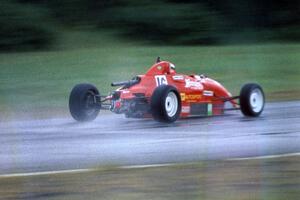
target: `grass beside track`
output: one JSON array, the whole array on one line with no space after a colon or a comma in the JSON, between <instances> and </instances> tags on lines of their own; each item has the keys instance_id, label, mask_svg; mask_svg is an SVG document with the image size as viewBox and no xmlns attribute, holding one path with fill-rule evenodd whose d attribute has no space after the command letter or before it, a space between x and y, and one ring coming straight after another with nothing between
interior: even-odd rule
<instances>
[{"instance_id":1,"label":"grass beside track","mask_svg":"<svg viewBox=\"0 0 300 200\"><path fill-rule=\"evenodd\" d=\"M238 94L241 86L248 82L257 82L263 86L268 100L291 100L300 98L300 44L275 44L211 47L187 46L149 46L123 41L115 40L107 35L100 38L92 34L78 34L65 35L64 39L65 45L62 41L60 49L54 51L0 54L0 113L19 113L34 112L65 113L67 109L69 92L76 83L89 82L95 84L104 95L111 91L110 83L114 81L127 80L137 74L143 74L154 62L157 55L176 64L179 73L193 73L205 74L219 81L234 94Z\"/></svg>"},{"instance_id":2,"label":"grass beside track","mask_svg":"<svg viewBox=\"0 0 300 200\"><path fill-rule=\"evenodd\" d=\"M123 169L111 167L104 168L100 168L96 171L70 174L42 175L22 177L0 178L0 199L40 199L55 200L62 199L66 200L97 199L123 199L121 200L148 199L156 200L165 199L180 200L184 199L243 200L254 200L263 199L267 200L300 199L300 156L291 157L256 160L230 161L210 161L197 163L181 164L171 166L137 169Z\"/></svg>"}]
</instances>

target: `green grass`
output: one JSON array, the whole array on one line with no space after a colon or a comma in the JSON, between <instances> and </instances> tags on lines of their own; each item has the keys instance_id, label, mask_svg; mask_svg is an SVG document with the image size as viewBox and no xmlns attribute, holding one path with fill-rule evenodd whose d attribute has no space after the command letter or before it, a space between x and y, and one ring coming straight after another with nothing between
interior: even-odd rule
<instances>
[{"instance_id":1,"label":"green grass","mask_svg":"<svg viewBox=\"0 0 300 200\"><path fill-rule=\"evenodd\" d=\"M109 34L85 33L76 32L63 35L56 50L45 52L35 52L0 54L0 113L18 113L42 112L65 113L67 109L69 91L76 83L89 82L95 84L104 95L111 91L110 84L113 81L127 80L137 74L143 74L154 62L158 55L167 60L172 61L176 66L179 73L203 73L219 81L234 94L238 94L241 85L248 82L256 82L262 85L267 96L267 100L291 100L300 98L300 44L276 44L211 47L187 46L151 46L127 41L117 40Z\"/></svg>"},{"instance_id":2,"label":"green grass","mask_svg":"<svg viewBox=\"0 0 300 200\"><path fill-rule=\"evenodd\" d=\"M121 169L113 167L103 167L91 172L76 173L49 175L42 175L22 177L0 178L0 199L18 199L77 200L85 199L94 200L98 199L145 200L149 199L156 200L168 199L177 200L187 199L238 200L257 200L262 199L267 200L300 199L300 156L293 157L267 159L261 160L227 161L205 161L198 163L188 163L171 166L137 169Z\"/></svg>"}]
</instances>

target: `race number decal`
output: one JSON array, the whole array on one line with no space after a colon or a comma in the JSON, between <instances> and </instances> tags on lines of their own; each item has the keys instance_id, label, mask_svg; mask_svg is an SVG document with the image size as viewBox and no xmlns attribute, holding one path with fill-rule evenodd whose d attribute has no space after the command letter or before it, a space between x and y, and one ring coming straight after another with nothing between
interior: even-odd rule
<instances>
[{"instance_id":1,"label":"race number decal","mask_svg":"<svg viewBox=\"0 0 300 200\"><path fill-rule=\"evenodd\" d=\"M159 75L155 76L156 85L158 86L163 85L168 85L167 79L165 75Z\"/></svg>"}]
</instances>

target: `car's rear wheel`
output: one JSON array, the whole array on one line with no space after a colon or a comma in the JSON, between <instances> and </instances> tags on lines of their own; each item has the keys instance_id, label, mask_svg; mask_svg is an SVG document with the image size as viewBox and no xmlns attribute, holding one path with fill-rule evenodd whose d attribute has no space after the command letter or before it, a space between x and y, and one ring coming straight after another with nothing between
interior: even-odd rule
<instances>
[{"instance_id":1,"label":"car's rear wheel","mask_svg":"<svg viewBox=\"0 0 300 200\"><path fill-rule=\"evenodd\" d=\"M255 117L260 115L264 109L265 99L264 93L262 89L258 84L251 83L243 86L240 93L240 106L242 113L246 116L250 116Z\"/></svg>"},{"instance_id":2,"label":"car's rear wheel","mask_svg":"<svg viewBox=\"0 0 300 200\"><path fill-rule=\"evenodd\" d=\"M75 120L80 121L90 121L94 120L97 116L99 112L101 107L100 100L99 92L96 87L90 84L77 84L72 90L69 99L69 109L72 116Z\"/></svg>"},{"instance_id":3,"label":"car's rear wheel","mask_svg":"<svg viewBox=\"0 0 300 200\"><path fill-rule=\"evenodd\" d=\"M172 86L168 85L161 85L155 89L151 98L151 110L153 118L157 121L169 123L173 122L177 120L180 114L181 110L181 101L180 96L176 88Z\"/></svg>"}]
</instances>

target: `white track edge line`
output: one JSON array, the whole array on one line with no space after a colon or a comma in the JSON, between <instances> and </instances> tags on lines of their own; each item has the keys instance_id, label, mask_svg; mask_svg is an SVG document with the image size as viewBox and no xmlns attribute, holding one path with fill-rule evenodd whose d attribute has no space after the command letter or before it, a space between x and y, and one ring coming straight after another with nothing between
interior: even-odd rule
<instances>
[{"instance_id":1,"label":"white track edge line","mask_svg":"<svg viewBox=\"0 0 300 200\"><path fill-rule=\"evenodd\" d=\"M97 168L87 168L83 169L64 170L50 171L36 172L20 173L4 174L0 174L0 178L4 178L21 177L31 176L46 175L51 175L69 173L77 173L88 172L97 171ZM285 157L296 156L300 156L300 152L296 152L298 153L292 153L273 155L261 156L251 157L237 158L227 159L224 160L228 161L233 161L246 160L265 159L274 158ZM116 167L118 169L136 169L149 168L160 167L173 166L177 164L175 163L169 163L165 164L159 164L139 165L131 165Z\"/></svg>"},{"instance_id":2,"label":"white track edge line","mask_svg":"<svg viewBox=\"0 0 300 200\"><path fill-rule=\"evenodd\" d=\"M81 169L65 170L49 171L36 172L20 173L5 174L1 174L0 177L0 178L17 177L33 176L46 175L65 174L63 173L74 173L89 172L97 170L95 169L89 168L91 169Z\"/></svg>"},{"instance_id":3,"label":"white track edge line","mask_svg":"<svg viewBox=\"0 0 300 200\"><path fill-rule=\"evenodd\" d=\"M291 153L281 154L273 155L259 156L247 157L237 158L225 159L228 161L232 161L247 160L265 159L277 158L284 157L299 156L300 156L300 152L296 152L298 153Z\"/></svg>"},{"instance_id":4,"label":"white track edge line","mask_svg":"<svg viewBox=\"0 0 300 200\"><path fill-rule=\"evenodd\" d=\"M141 165L132 165L117 167L120 169L135 169L148 168L161 167L172 166L176 164L177 163L168 163L164 164L157 164Z\"/></svg>"},{"instance_id":5,"label":"white track edge line","mask_svg":"<svg viewBox=\"0 0 300 200\"><path fill-rule=\"evenodd\" d=\"M83 169L78 169L66 170L48 171L36 172L18 173L4 174L0 174L0 178L20 177L30 176L49 175L72 173L77 173L88 172L97 171L97 168L85 168ZM161 167L175 165L175 163L173 164L170 163L166 164L159 164L141 165L131 165L116 167L116 169L140 169L144 168Z\"/></svg>"}]
</instances>

